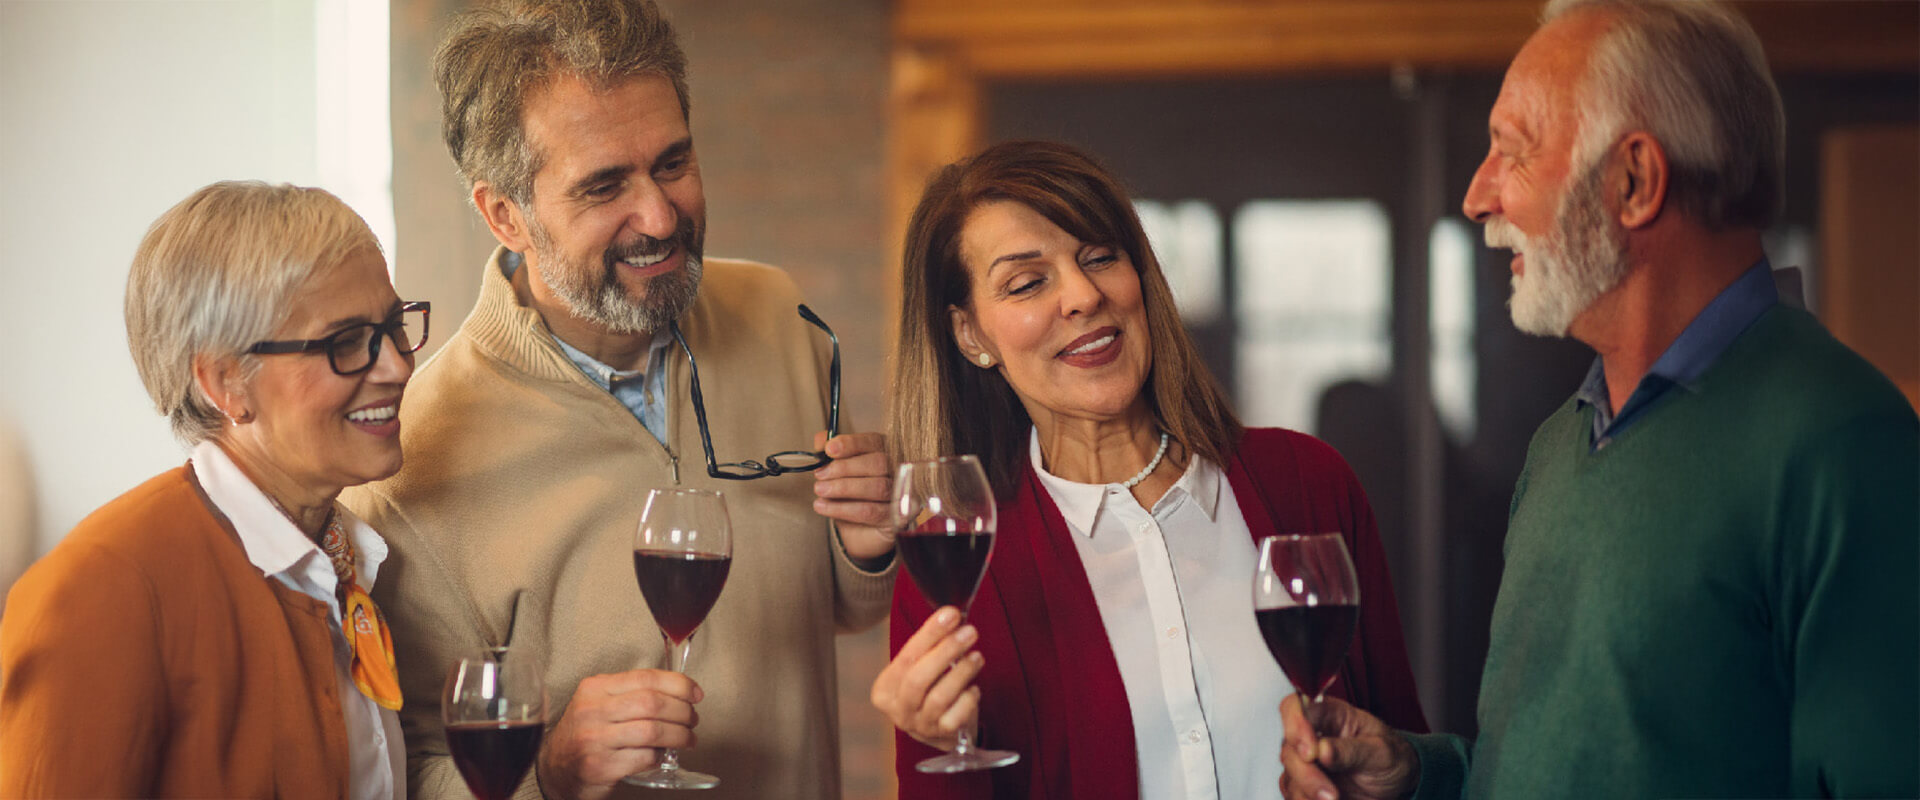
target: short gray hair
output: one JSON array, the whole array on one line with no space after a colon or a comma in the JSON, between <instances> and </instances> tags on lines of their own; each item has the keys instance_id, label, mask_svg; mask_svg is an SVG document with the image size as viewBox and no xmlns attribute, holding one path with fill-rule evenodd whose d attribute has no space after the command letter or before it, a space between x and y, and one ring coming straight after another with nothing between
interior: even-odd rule
<instances>
[{"instance_id":1,"label":"short gray hair","mask_svg":"<svg viewBox=\"0 0 1920 800\"><path fill-rule=\"evenodd\" d=\"M1768 228L1779 216L1784 200L1785 118L1781 100L1757 34L1743 18L1718 2L1703 0L1550 0L1542 17L1547 23L1573 12L1593 10L1613 16L1613 25L1597 40L1579 92L1580 131L1574 153L1575 165L1595 164L1622 134L1635 129L1648 131L1666 152L1670 168L1668 199L1677 209L1714 230L1736 227Z\"/></svg>"},{"instance_id":2,"label":"short gray hair","mask_svg":"<svg viewBox=\"0 0 1920 800\"><path fill-rule=\"evenodd\" d=\"M295 294L304 283L364 248L379 253L379 243L365 222L341 200L322 189L229 180L203 187L161 215L148 230L136 252L127 282L125 314L129 348L140 377L160 413L168 417L176 437L191 446L220 431L223 414L200 392L193 374L193 359L202 354L240 358L249 377L258 367L257 358L244 352L254 343L268 337L290 314Z\"/></svg>"},{"instance_id":3,"label":"short gray hair","mask_svg":"<svg viewBox=\"0 0 1920 800\"><path fill-rule=\"evenodd\" d=\"M544 160L527 139L523 118L527 98L562 75L577 75L604 89L641 75L661 75L670 80L686 116L690 112L686 58L670 23L652 0L505 0L458 16L436 51L432 64L443 103L443 138L469 188L485 180L523 208L531 210L533 180Z\"/></svg>"}]
</instances>

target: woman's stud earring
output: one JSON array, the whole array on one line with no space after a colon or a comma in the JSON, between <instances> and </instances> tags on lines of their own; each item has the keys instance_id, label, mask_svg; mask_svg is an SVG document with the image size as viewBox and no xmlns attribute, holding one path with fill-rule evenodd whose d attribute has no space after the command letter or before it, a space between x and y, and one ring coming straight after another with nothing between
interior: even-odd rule
<instances>
[{"instance_id":1,"label":"woman's stud earring","mask_svg":"<svg viewBox=\"0 0 1920 800\"><path fill-rule=\"evenodd\" d=\"M993 359L989 354L982 352L978 357L978 362L981 367L991 367Z\"/></svg>"}]
</instances>

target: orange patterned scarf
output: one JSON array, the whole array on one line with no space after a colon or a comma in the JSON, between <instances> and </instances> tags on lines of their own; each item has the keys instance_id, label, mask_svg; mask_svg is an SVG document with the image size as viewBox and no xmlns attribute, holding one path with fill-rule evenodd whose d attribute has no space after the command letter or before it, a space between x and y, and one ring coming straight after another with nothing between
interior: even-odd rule
<instances>
[{"instance_id":1,"label":"orange patterned scarf","mask_svg":"<svg viewBox=\"0 0 1920 800\"><path fill-rule=\"evenodd\" d=\"M329 517L322 544L336 572L343 613L343 630L352 654L351 674L360 691L386 709L399 710L403 699L398 682L393 643L383 616L367 591L358 584L355 553L340 523L340 514L336 512Z\"/></svg>"}]
</instances>

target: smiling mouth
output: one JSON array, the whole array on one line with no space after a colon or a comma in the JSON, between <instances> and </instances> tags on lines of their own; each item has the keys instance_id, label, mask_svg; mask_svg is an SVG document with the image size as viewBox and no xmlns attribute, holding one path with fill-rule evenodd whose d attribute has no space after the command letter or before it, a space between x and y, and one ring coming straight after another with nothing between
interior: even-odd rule
<instances>
[{"instance_id":1,"label":"smiling mouth","mask_svg":"<svg viewBox=\"0 0 1920 800\"><path fill-rule=\"evenodd\" d=\"M1113 343L1119 335L1115 332L1104 335L1075 347L1062 351L1062 355L1085 355L1099 350Z\"/></svg>"},{"instance_id":2,"label":"smiling mouth","mask_svg":"<svg viewBox=\"0 0 1920 800\"><path fill-rule=\"evenodd\" d=\"M1067 347L1057 353L1056 358L1072 366L1087 368L1104 366L1119 357L1118 341L1122 333L1118 328L1109 326L1092 331L1070 342Z\"/></svg>"},{"instance_id":3,"label":"smiling mouth","mask_svg":"<svg viewBox=\"0 0 1920 800\"><path fill-rule=\"evenodd\" d=\"M355 409L344 415L351 424L371 432L390 433L389 428L397 429L397 418L400 398L396 396L385 401Z\"/></svg>"},{"instance_id":4,"label":"smiling mouth","mask_svg":"<svg viewBox=\"0 0 1920 800\"><path fill-rule=\"evenodd\" d=\"M380 424L393 420L397 415L397 404L382 407L358 410L348 414L347 418L351 421L364 424Z\"/></svg>"},{"instance_id":5,"label":"smiling mouth","mask_svg":"<svg viewBox=\"0 0 1920 800\"><path fill-rule=\"evenodd\" d=\"M658 253L631 257L615 262L625 266L638 269L645 269L664 261L674 253L673 248L668 248Z\"/></svg>"}]
</instances>

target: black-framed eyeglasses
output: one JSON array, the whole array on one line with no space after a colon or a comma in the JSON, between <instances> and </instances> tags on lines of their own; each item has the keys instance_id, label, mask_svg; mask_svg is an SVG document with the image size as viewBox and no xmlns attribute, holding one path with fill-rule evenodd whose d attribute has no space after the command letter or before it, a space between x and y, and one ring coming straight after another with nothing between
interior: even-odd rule
<instances>
[{"instance_id":1,"label":"black-framed eyeglasses","mask_svg":"<svg viewBox=\"0 0 1920 800\"><path fill-rule=\"evenodd\" d=\"M418 351L427 341L430 307L430 301L405 302L397 313L380 323L361 323L349 326L321 339L305 340L259 341L247 349L248 353L265 355L301 353L325 351L332 370L341 376L351 376L369 370L378 360L383 341L391 339L400 352L410 354Z\"/></svg>"},{"instance_id":2,"label":"black-framed eyeglasses","mask_svg":"<svg viewBox=\"0 0 1920 800\"><path fill-rule=\"evenodd\" d=\"M689 361L691 393L709 476L717 479L748 480L791 473L812 471L830 463L834 459L819 451L792 450L773 453L765 458L765 464L751 460L716 464L704 403L697 363L675 322L671 327L672 334ZM802 318L826 333L833 347L830 365L830 409L828 425L828 439L837 437L841 389L840 344L832 329L806 305L801 304L796 308Z\"/></svg>"}]
</instances>

